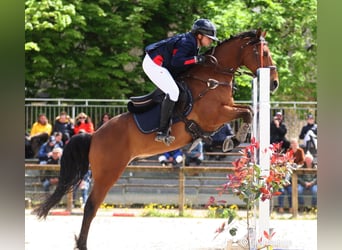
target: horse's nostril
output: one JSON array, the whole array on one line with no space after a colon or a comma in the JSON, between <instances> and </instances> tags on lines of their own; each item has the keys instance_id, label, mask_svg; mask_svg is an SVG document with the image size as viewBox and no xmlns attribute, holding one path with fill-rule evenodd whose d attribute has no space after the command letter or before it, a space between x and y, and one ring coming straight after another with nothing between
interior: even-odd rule
<instances>
[{"instance_id":1,"label":"horse's nostril","mask_svg":"<svg viewBox=\"0 0 342 250\"><path fill-rule=\"evenodd\" d=\"M274 80L273 85L274 85L274 89L278 89L277 88L279 85L278 81L276 80Z\"/></svg>"},{"instance_id":2,"label":"horse's nostril","mask_svg":"<svg viewBox=\"0 0 342 250\"><path fill-rule=\"evenodd\" d=\"M279 85L279 83L276 79L275 81L274 79L273 84L271 84L270 90L272 94L276 91Z\"/></svg>"}]
</instances>

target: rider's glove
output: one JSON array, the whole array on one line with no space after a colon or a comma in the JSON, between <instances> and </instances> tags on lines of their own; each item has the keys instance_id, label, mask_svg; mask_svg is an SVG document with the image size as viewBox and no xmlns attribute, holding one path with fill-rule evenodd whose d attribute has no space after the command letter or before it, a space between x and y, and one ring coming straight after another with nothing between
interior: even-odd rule
<instances>
[{"instance_id":1,"label":"rider's glove","mask_svg":"<svg viewBox=\"0 0 342 250\"><path fill-rule=\"evenodd\" d=\"M204 64L206 60L206 57L203 55L197 55L199 56L195 56L195 63L198 64Z\"/></svg>"}]
</instances>

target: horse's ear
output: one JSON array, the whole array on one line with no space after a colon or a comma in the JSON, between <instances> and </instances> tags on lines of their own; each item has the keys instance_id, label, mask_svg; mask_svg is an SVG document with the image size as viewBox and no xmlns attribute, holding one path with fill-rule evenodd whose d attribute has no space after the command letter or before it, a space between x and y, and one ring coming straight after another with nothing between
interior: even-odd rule
<instances>
[{"instance_id":1,"label":"horse's ear","mask_svg":"<svg viewBox=\"0 0 342 250\"><path fill-rule=\"evenodd\" d=\"M259 38L262 34L262 32L261 28L258 28L256 32L256 36Z\"/></svg>"},{"instance_id":2,"label":"horse's ear","mask_svg":"<svg viewBox=\"0 0 342 250\"><path fill-rule=\"evenodd\" d=\"M258 28L256 34L258 38L263 37L267 36L266 35L266 31L262 31L262 29L260 28Z\"/></svg>"}]
</instances>

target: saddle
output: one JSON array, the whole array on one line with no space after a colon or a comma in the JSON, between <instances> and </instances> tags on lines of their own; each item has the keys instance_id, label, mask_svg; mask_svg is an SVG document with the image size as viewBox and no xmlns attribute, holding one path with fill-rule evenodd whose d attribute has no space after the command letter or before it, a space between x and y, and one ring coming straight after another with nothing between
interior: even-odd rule
<instances>
[{"instance_id":1,"label":"saddle","mask_svg":"<svg viewBox=\"0 0 342 250\"><path fill-rule=\"evenodd\" d=\"M140 131L145 134L156 132L159 128L160 115L161 105L165 96L164 92L157 88L146 95L130 97L130 100L127 105L128 111L132 113L136 124ZM192 136L193 142L189 150L190 152L201 140L208 145L212 144L212 140L211 133L203 131L196 121L187 119L188 114L191 112L193 105L193 97L190 90L187 86L185 82L177 82L180 92L179 97L172 114L172 123L174 124L181 121L185 123L185 130ZM224 147L225 152L230 151L237 143L229 139L230 144Z\"/></svg>"},{"instance_id":2,"label":"saddle","mask_svg":"<svg viewBox=\"0 0 342 250\"><path fill-rule=\"evenodd\" d=\"M133 113L134 119L140 130L144 133L151 133L157 131L159 126L161 104L165 96L164 92L157 88L151 92L145 95L141 96L130 97L130 100L127 105L129 112ZM191 112L192 108L192 104L193 100L191 92L188 88L185 83L178 84L180 91L179 99L175 105L172 117L172 123L175 123L181 121L181 117L185 117Z\"/></svg>"}]
</instances>

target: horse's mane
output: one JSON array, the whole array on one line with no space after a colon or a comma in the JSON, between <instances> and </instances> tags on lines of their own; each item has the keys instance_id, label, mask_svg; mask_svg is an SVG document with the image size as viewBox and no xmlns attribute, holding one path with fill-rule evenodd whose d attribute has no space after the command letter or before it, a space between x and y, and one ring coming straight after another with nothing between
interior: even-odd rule
<instances>
[{"instance_id":1,"label":"horse's mane","mask_svg":"<svg viewBox=\"0 0 342 250\"><path fill-rule=\"evenodd\" d=\"M256 37L257 33L257 30L251 30L243 32L235 35L231 35L230 37L223 40L219 42L216 46L211 48L207 51L206 50L205 54L211 53L213 50L214 49L227 42L229 42L235 39L253 38L258 38Z\"/></svg>"},{"instance_id":2,"label":"horse's mane","mask_svg":"<svg viewBox=\"0 0 342 250\"><path fill-rule=\"evenodd\" d=\"M222 41L219 45L222 43L227 42L233 39L240 38L238 39L248 38L246 37L251 38L255 38L257 33L257 30L252 30L248 31L242 32L236 35L232 35L228 38Z\"/></svg>"}]
</instances>

